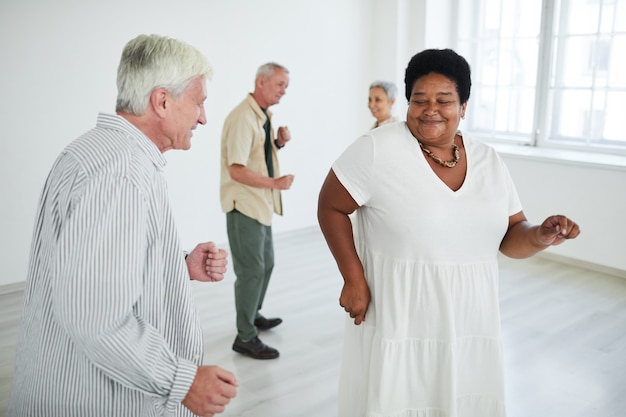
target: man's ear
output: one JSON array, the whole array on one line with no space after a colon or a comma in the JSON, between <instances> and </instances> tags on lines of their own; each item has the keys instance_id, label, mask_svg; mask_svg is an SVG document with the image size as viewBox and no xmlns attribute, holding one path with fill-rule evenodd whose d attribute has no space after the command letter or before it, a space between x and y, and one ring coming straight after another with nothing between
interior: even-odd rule
<instances>
[{"instance_id":1,"label":"man's ear","mask_svg":"<svg viewBox=\"0 0 626 417\"><path fill-rule=\"evenodd\" d=\"M153 90L150 96L150 103L155 113L161 117L165 117L169 104L171 97L165 89L161 88L156 88L158 89Z\"/></svg>"},{"instance_id":2,"label":"man's ear","mask_svg":"<svg viewBox=\"0 0 626 417\"><path fill-rule=\"evenodd\" d=\"M260 89L262 88L265 80L263 75L258 75L255 81L255 86Z\"/></svg>"}]
</instances>

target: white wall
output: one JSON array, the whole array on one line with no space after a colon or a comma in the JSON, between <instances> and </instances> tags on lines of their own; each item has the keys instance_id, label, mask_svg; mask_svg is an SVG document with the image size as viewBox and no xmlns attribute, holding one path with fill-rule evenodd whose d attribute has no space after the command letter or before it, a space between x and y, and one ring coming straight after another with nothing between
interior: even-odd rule
<instances>
[{"instance_id":1,"label":"white wall","mask_svg":"<svg viewBox=\"0 0 626 417\"><path fill-rule=\"evenodd\" d=\"M595 268L599 266L608 268L606 271L626 278L626 245L623 240L626 235L626 222L624 218L626 211L626 168L613 168L591 164L571 163L552 158L541 158L504 153L504 158L514 180L527 217L532 222L539 223L548 216L554 214L564 214L576 221L581 229L581 234L577 239L549 248L545 251L546 255L555 255L561 258L571 258L581 265Z\"/></svg>"},{"instance_id":2,"label":"white wall","mask_svg":"<svg viewBox=\"0 0 626 417\"><path fill-rule=\"evenodd\" d=\"M24 281L35 211L40 191L54 159L69 142L94 125L97 113L114 111L116 93L115 78L119 57L125 43L140 33L157 33L181 39L197 47L205 53L214 67L214 78L208 85L207 125L197 129L189 152L171 151L165 154L169 162L166 170L172 202L184 245L191 246L199 241L227 242L224 216L219 207L219 142L222 124L227 114L252 89L257 66L271 60L284 64L291 71L291 84L281 103L273 108L276 124L289 125L293 140L281 153L282 172L296 175L292 189L284 194L285 217L275 219L275 232L315 226L317 193L330 165L340 151L373 123L367 107L367 87L373 76L370 68L373 0L230 0L111 0L104 2L76 0L3 0L0 4L0 53L2 64L0 115L2 130L0 142L0 219L2 233L0 237L0 285Z\"/></svg>"}]
</instances>

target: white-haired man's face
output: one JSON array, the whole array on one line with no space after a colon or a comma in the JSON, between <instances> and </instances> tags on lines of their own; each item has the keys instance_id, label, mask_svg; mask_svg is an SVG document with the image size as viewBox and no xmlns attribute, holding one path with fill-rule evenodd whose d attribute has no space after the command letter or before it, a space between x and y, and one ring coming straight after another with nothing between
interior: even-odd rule
<instances>
[{"instance_id":1,"label":"white-haired man's face","mask_svg":"<svg viewBox=\"0 0 626 417\"><path fill-rule=\"evenodd\" d=\"M160 149L163 151L171 149L188 150L191 146L191 138L193 134L193 130L200 124L204 125L206 122L206 116L204 107L204 103L207 95L204 77L197 77L176 101L171 95L169 100L166 105L166 118L163 124L163 132L166 138L167 143L165 145L166 149Z\"/></svg>"},{"instance_id":2,"label":"white-haired man's face","mask_svg":"<svg viewBox=\"0 0 626 417\"><path fill-rule=\"evenodd\" d=\"M289 76L287 72L280 68L276 68L272 75L268 77L259 76L256 81L255 92L255 98L257 98L258 103L263 109L279 103L283 95L284 95L289 84Z\"/></svg>"}]
</instances>

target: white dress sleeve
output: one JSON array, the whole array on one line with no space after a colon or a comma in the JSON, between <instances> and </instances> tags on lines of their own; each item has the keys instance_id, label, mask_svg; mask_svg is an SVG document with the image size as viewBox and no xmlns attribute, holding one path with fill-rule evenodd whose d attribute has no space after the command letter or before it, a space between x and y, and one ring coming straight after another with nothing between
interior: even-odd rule
<instances>
[{"instance_id":1,"label":"white dress sleeve","mask_svg":"<svg viewBox=\"0 0 626 417\"><path fill-rule=\"evenodd\" d=\"M373 167L374 151L373 138L369 135L364 135L359 138L348 147L332 165L332 169L338 179L359 206L363 205L371 198L370 187Z\"/></svg>"}]
</instances>

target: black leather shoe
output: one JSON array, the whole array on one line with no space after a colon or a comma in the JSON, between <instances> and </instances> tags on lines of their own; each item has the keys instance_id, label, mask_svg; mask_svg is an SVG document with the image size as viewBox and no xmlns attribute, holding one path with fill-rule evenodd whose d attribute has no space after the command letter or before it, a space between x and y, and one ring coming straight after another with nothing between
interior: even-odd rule
<instances>
[{"instance_id":1,"label":"black leather shoe","mask_svg":"<svg viewBox=\"0 0 626 417\"><path fill-rule=\"evenodd\" d=\"M232 347L233 350L244 355L257 359L274 359L279 357L279 353L278 350L266 345L256 336L245 343L239 336L237 336Z\"/></svg>"},{"instance_id":2,"label":"black leather shoe","mask_svg":"<svg viewBox=\"0 0 626 417\"><path fill-rule=\"evenodd\" d=\"M262 316L257 318L254 321L254 325L260 330L267 330L275 327L282 323L282 319L280 318L272 318L268 319Z\"/></svg>"}]
</instances>

